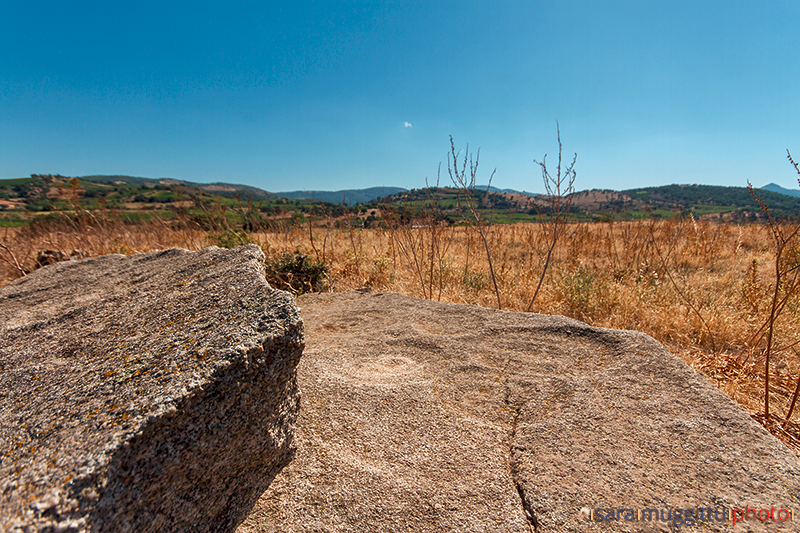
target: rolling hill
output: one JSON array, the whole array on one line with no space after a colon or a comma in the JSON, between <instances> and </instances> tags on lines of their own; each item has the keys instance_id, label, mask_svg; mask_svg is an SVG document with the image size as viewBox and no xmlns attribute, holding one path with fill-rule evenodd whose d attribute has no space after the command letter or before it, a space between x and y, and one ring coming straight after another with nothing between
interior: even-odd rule
<instances>
[{"instance_id":1,"label":"rolling hill","mask_svg":"<svg viewBox=\"0 0 800 533\"><path fill-rule=\"evenodd\" d=\"M320 201L338 204L344 203L349 206L404 192L407 189L396 187L373 187L365 189L353 189L334 191L298 191L282 192L274 193L282 197L307 201Z\"/></svg>"},{"instance_id":2,"label":"rolling hill","mask_svg":"<svg viewBox=\"0 0 800 533\"><path fill-rule=\"evenodd\" d=\"M244 200L252 199L252 200L275 199L277 195L252 186L217 182L218 183L200 183L170 178L159 178L155 179L120 175L91 175L79 177L80 180L98 183L111 184L124 184L148 188L152 188L157 185L174 186L182 186L210 192L224 196L232 197L237 196Z\"/></svg>"}]
</instances>

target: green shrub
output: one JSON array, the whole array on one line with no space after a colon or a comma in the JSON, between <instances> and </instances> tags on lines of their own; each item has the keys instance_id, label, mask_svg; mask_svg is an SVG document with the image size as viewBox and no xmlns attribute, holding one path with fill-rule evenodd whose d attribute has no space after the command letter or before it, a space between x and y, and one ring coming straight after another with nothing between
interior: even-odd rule
<instances>
[{"instance_id":1,"label":"green shrub","mask_svg":"<svg viewBox=\"0 0 800 533\"><path fill-rule=\"evenodd\" d=\"M251 241L246 231L240 230L223 229L219 231L210 233L209 234L210 239L218 246L222 248L231 248L242 245L249 244Z\"/></svg>"},{"instance_id":2,"label":"green shrub","mask_svg":"<svg viewBox=\"0 0 800 533\"><path fill-rule=\"evenodd\" d=\"M327 289L329 282L329 267L323 262L315 260L299 251L295 251L294 254L286 253L273 257L267 258L265 262L266 276L269 283L275 288L288 291L298 295L308 292L317 292Z\"/></svg>"}]
</instances>

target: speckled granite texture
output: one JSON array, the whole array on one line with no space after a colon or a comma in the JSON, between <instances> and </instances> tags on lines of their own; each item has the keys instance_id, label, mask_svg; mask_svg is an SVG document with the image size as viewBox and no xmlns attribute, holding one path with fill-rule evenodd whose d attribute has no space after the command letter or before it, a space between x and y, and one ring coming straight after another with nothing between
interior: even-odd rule
<instances>
[{"instance_id":1,"label":"speckled granite texture","mask_svg":"<svg viewBox=\"0 0 800 533\"><path fill-rule=\"evenodd\" d=\"M263 253L254 245L227 250L211 248L197 252L176 249L127 257L119 255L53 264L0 289L0 531L114 531L118 532L231 531L247 515L255 501L293 456L293 433L299 400L295 372L303 347L303 325L291 295L270 288L263 277Z\"/></svg>"},{"instance_id":2,"label":"speckled granite texture","mask_svg":"<svg viewBox=\"0 0 800 533\"><path fill-rule=\"evenodd\" d=\"M800 520L800 460L721 392L651 338L638 332L594 328L570 319L419 300L396 294L352 292L304 295L297 300L306 326L306 350L297 371L304 402L297 424L298 453L294 461L282 470L240 527L238 533L345 533L386 532L553 533L798 532ZM715 508L715 512L747 507L793 510L796 521L724 521L683 521L673 509ZM655 520L645 509L665 510ZM642 510L641 518L632 521L634 510Z\"/></svg>"}]
</instances>

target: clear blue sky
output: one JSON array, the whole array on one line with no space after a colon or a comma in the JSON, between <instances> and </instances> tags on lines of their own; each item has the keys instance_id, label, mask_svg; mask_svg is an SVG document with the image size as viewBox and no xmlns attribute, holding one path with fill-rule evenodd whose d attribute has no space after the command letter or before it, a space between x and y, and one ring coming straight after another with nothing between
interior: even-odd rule
<instances>
[{"instance_id":1,"label":"clear blue sky","mask_svg":"<svg viewBox=\"0 0 800 533\"><path fill-rule=\"evenodd\" d=\"M273 191L354 188L388 185L416 188L436 179L438 164L445 164L451 134L459 148L480 149L479 184L496 168L495 186L541 192L541 176L533 160L557 158L556 121L560 124L565 153L578 152L576 187L620 189L674 183L697 183L744 186L749 178L757 187L770 182L797 189L796 175L785 157L787 147L800 159L800 2L770 1L398 1L309 1L261 2L249 0L175 2L5 1L0 8L0 179L47 172L65 175L115 174L243 183Z\"/></svg>"}]
</instances>

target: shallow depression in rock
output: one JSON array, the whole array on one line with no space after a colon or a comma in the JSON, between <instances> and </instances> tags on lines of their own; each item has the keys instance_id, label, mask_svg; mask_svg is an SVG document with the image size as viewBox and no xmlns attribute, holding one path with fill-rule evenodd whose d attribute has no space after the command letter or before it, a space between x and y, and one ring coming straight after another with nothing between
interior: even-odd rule
<instances>
[{"instance_id":1,"label":"shallow depression in rock","mask_svg":"<svg viewBox=\"0 0 800 533\"><path fill-rule=\"evenodd\" d=\"M406 386L412 383L424 383L423 365L411 358L397 354L382 354L375 356L365 356L357 359L337 372L340 377L348 381L361 383L366 385L387 386L401 385Z\"/></svg>"}]
</instances>

